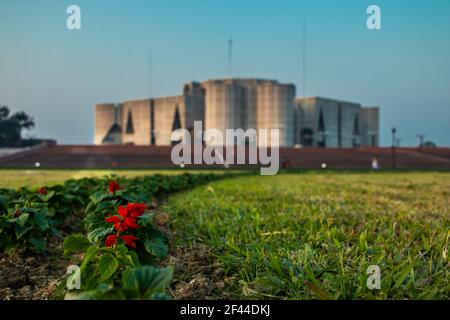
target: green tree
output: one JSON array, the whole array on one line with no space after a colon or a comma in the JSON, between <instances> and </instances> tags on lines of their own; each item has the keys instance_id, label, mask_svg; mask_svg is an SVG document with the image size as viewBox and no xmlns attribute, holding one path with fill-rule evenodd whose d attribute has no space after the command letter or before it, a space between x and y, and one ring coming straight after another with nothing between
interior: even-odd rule
<instances>
[{"instance_id":1,"label":"green tree","mask_svg":"<svg viewBox=\"0 0 450 320\"><path fill-rule=\"evenodd\" d=\"M0 147L15 147L20 146L22 139L22 135L21 137L22 130L30 130L35 126L34 119L22 111L11 114L9 107L5 105L0 105Z\"/></svg>"}]
</instances>

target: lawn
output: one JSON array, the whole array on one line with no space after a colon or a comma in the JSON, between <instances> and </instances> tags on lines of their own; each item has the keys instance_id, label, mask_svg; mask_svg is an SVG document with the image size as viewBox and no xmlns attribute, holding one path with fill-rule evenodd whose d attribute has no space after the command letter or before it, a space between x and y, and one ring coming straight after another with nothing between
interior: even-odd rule
<instances>
[{"instance_id":1,"label":"lawn","mask_svg":"<svg viewBox=\"0 0 450 320\"><path fill-rule=\"evenodd\" d=\"M450 262L448 253L450 232L450 173L416 172L342 173L324 172L282 174L270 177L247 176L224 180L171 196L163 209L172 216L171 228L174 233L177 251L171 261L179 266L173 285L177 298L293 299L450 299ZM375 264L381 269L381 290L369 290L366 285L367 267Z\"/></svg>"},{"instance_id":2,"label":"lawn","mask_svg":"<svg viewBox=\"0 0 450 320\"><path fill-rule=\"evenodd\" d=\"M5 190L6 199L13 196L16 202L3 202L8 212L7 225L31 222L35 232L54 224L63 232L63 237L48 237L48 251L43 255L29 251L38 243L34 233L23 237L16 225L15 235L28 249L10 258L0 253L0 275L15 269L16 276L0 277L0 297L33 299L51 298L63 278L68 261L79 263L77 255L62 256L62 241L75 232L85 233L90 219L83 220L83 216L98 205L100 222L118 206L117 201L144 202L156 211L154 223L161 226L170 248L168 255L156 265L176 267L168 292L175 299L450 299L450 261L448 253L450 232L450 172L377 172L295 171L281 173L277 176L237 175L207 183L191 176L188 191L185 178L172 176L185 170L89 171L52 170L46 171L0 170L0 188L16 188L28 185L32 190L20 190L18 195ZM71 182L62 186L49 187L71 178L102 177L112 174L129 178L116 178L124 189L117 194L108 194L109 178ZM378 266L381 272L381 289L368 289L368 266ZM44 185L59 192L52 198L33 189ZM109 202L86 205L90 201L103 201L100 196L89 197L101 191ZM57 221L50 213L69 214L66 220ZM140 177L155 173L171 174L171 177ZM34 275L39 268L38 279L24 277L24 273ZM105 240L101 237L92 243L101 247ZM30 219L21 211L33 213L35 221Z\"/></svg>"}]
</instances>

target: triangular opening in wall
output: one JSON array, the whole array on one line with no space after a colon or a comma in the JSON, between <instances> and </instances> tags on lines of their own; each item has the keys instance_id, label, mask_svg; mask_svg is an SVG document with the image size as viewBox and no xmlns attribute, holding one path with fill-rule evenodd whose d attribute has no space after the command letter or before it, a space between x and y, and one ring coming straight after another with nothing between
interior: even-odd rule
<instances>
[{"instance_id":1,"label":"triangular opening in wall","mask_svg":"<svg viewBox=\"0 0 450 320\"><path fill-rule=\"evenodd\" d=\"M131 111L129 111L128 114L126 129L126 133L129 134L133 134L134 132L134 128L133 124Z\"/></svg>"},{"instance_id":2,"label":"triangular opening in wall","mask_svg":"<svg viewBox=\"0 0 450 320\"><path fill-rule=\"evenodd\" d=\"M181 128L181 123L179 111L178 107L177 105L174 118L172 126L172 131L174 131Z\"/></svg>"},{"instance_id":3,"label":"triangular opening in wall","mask_svg":"<svg viewBox=\"0 0 450 320\"><path fill-rule=\"evenodd\" d=\"M325 121L324 120L323 111L322 109L320 110L318 128L317 142L317 146L322 148L326 147Z\"/></svg>"},{"instance_id":4,"label":"triangular opening in wall","mask_svg":"<svg viewBox=\"0 0 450 320\"><path fill-rule=\"evenodd\" d=\"M122 131L120 126L116 123L115 122L109 130L107 134L102 141L103 144L108 143L116 143L116 144L120 143L121 133Z\"/></svg>"},{"instance_id":5,"label":"triangular opening in wall","mask_svg":"<svg viewBox=\"0 0 450 320\"><path fill-rule=\"evenodd\" d=\"M318 132L325 132L325 124L324 119L323 112L324 111L320 110L319 119L318 128Z\"/></svg>"}]
</instances>

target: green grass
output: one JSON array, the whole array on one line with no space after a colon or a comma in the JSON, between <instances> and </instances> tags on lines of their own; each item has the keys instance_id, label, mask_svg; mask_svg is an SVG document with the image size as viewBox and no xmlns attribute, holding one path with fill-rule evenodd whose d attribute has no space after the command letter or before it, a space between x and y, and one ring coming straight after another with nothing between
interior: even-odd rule
<instances>
[{"instance_id":1,"label":"green grass","mask_svg":"<svg viewBox=\"0 0 450 320\"><path fill-rule=\"evenodd\" d=\"M179 247L194 248L205 245L212 249L217 260L222 263L227 275L236 278L232 286L225 287L221 296L234 298L319 299L450 299L450 262L448 253L450 232L450 173L418 172L396 173L324 173L282 174L273 177L247 176L216 182L170 197L165 209L173 218L171 229L176 231L176 242ZM367 276L366 271L369 265L378 265L381 269L381 290L369 290L366 285Z\"/></svg>"},{"instance_id":2,"label":"green grass","mask_svg":"<svg viewBox=\"0 0 450 320\"><path fill-rule=\"evenodd\" d=\"M0 169L0 188L10 188L12 189L27 186L33 188L44 186L49 186L63 183L65 180L72 179L77 179L89 177L100 177L114 174L119 176L132 177L156 174L179 174L187 172L201 172L203 173L212 172L212 170L178 170L180 169L154 170L38 170ZM221 170L216 170L213 172L217 172Z\"/></svg>"}]
</instances>

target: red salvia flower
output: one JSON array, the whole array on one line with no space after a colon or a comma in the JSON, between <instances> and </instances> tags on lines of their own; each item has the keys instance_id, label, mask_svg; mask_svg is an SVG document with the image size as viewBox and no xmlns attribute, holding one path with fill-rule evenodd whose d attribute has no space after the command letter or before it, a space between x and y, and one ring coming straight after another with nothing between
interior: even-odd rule
<instances>
[{"instance_id":1,"label":"red salvia flower","mask_svg":"<svg viewBox=\"0 0 450 320\"><path fill-rule=\"evenodd\" d=\"M48 192L47 191L45 187L41 187L38 191L39 194L43 195L47 195Z\"/></svg>"},{"instance_id":2,"label":"red salvia flower","mask_svg":"<svg viewBox=\"0 0 450 320\"><path fill-rule=\"evenodd\" d=\"M136 224L136 219L134 218L127 217L124 221L124 222L128 227L132 229L136 229L140 227Z\"/></svg>"},{"instance_id":3,"label":"red salvia flower","mask_svg":"<svg viewBox=\"0 0 450 320\"><path fill-rule=\"evenodd\" d=\"M117 216L112 216L107 218L104 220L108 223L117 224L115 223L120 223L121 221L119 217Z\"/></svg>"},{"instance_id":4,"label":"red salvia flower","mask_svg":"<svg viewBox=\"0 0 450 320\"><path fill-rule=\"evenodd\" d=\"M121 205L120 207L119 205L118 211L119 215L123 218L126 218L128 215L128 211L125 207Z\"/></svg>"},{"instance_id":5,"label":"red salvia flower","mask_svg":"<svg viewBox=\"0 0 450 320\"><path fill-rule=\"evenodd\" d=\"M120 222L122 223L118 223L114 224L115 231L116 230L120 232L123 232L127 230L129 228L127 224L124 222Z\"/></svg>"},{"instance_id":6,"label":"red salvia flower","mask_svg":"<svg viewBox=\"0 0 450 320\"><path fill-rule=\"evenodd\" d=\"M129 216L135 218L140 216L143 215L146 209L146 205L145 204L133 203L128 203L127 206L127 211Z\"/></svg>"},{"instance_id":7,"label":"red salvia flower","mask_svg":"<svg viewBox=\"0 0 450 320\"><path fill-rule=\"evenodd\" d=\"M140 239L132 235L126 235L120 236L120 232L121 233L129 229L138 229L140 226L136 223L139 216L143 215L146 209L146 205L137 203L128 203L125 207L121 205L118 207L117 211L119 215L115 215L105 218L105 222L110 223L114 225L114 229L117 230L117 234L108 236L105 242L106 246L114 246L119 236L128 247L136 248L135 241Z\"/></svg>"},{"instance_id":8,"label":"red salvia flower","mask_svg":"<svg viewBox=\"0 0 450 320\"><path fill-rule=\"evenodd\" d=\"M144 214L144 213L146 209L146 205L144 204L132 203L128 203L126 207L122 206L119 206L118 211L119 215L123 217L124 218L129 217L136 218Z\"/></svg>"},{"instance_id":9,"label":"red salvia flower","mask_svg":"<svg viewBox=\"0 0 450 320\"><path fill-rule=\"evenodd\" d=\"M136 248L136 243L134 242L140 239L132 235L122 235L121 238L127 246L134 248Z\"/></svg>"},{"instance_id":10,"label":"red salvia flower","mask_svg":"<svg viewBox=\"0 0 450 320\"><path fill-rule=\"evenodd\" d=\"M109 191L110 193L114 193L116 191L121 189L120 185L115 181L111 181L109 185Z\"/></svg>"},{"instance_id":11,"label":"red salvia flower","mask_svg":"<svg viewBox=\"0 0 450 320\"><path fill-rule=\"evenodd\" d=\"M105 246L107 247L111 247L115 245L116 241L116 235L110 235L106 238L105 242Z\"/></svg>"},{"instance_id":12,"label":"red salvia flower","mask_svg":"<svg viewBox=\"0 0 450 320\"><path fill-rule=\"evenodd\" d=\"M112 216L105 218L105 222L113 224L115 229L121 232L126 231L129 227L123 219L116 215L115 215L113 216Z\"/></svg>"}]
</instances>

